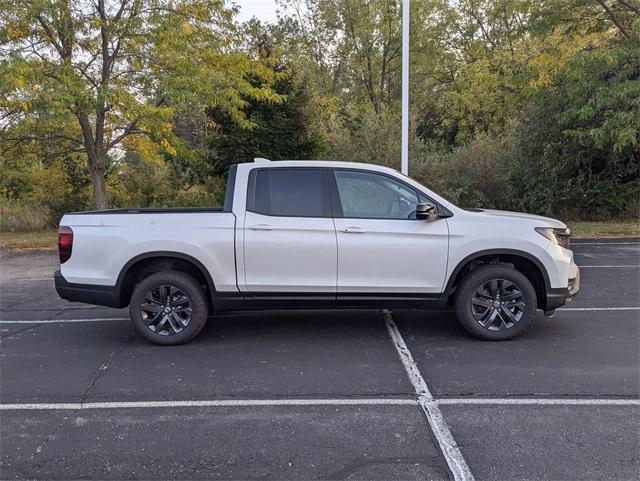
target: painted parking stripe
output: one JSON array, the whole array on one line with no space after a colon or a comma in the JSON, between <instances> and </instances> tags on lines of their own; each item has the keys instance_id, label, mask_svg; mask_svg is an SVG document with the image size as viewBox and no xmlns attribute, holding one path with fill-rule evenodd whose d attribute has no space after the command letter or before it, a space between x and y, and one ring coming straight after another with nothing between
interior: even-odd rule
<instances>
[{"instance_id":1,"label":"painted parking stripe","mask_svg":"<svg viewBox=\"0 0 640 481\"><path fill-rule=\"evenodd\" d=\"M593 399L579 398L574 399L566 398L464 398L449 398L447 399L440 399L436 402L440 405L560 405L583 406L640 406L640 399L607 399L597 398Z\"/></svg>"},{"instance_id":2,"label":"painted parking stripe","mask_svg":"<svg viewBox=\"0 0 640 481\"><path fill-rule=\"evenodd\" d=\"M469 468L435 400L432 395L396 325L391 314L388 310L384 310L383 315L388 331L409 378L415 389L418 401L426 416L432 430L438 442L447 463L456 481L474 481L474 477Z\"/></svg>"},{"instance_id":3,"label":"painted parking stripe","mask_svg":"<svg viewBox=\"0 0 640 481\"><path fill-rule=\"evenodd\" d=\"M165 408L212 407L309 406L382 406L405 405L415 406L415 399L392 398L334 399L240 399L218 400L154 401L127 401L72 403L12 403L0 404L0 411L37 410L76 410ZM569 398L447 398L431 401L438 405L564 405L587 406L640 406L640 399Z\"/></svg>"},{"instance_id":4,"label":"painted parking stripe","mask_svg":"<svg viewBox=\"0 0 640 481\"><path fill-rule=\"evenodd\" d=\"M35 320L0 320L0 325L9 324L45 324L68 323L79 323L96 322L117 321L121 321L130 320L130 318L87 318L83 319L57 319Z\"/></svg>"},{"instance_id":5,"label":"painted parking stripe","mask_svg":"<svg viewBox=\"0 0 640 481\"><path fill-rule=\"evenodd\" d=\"M583 308L572 308L562 307L557 309L557 311L633 311L640 310L640 307L605 307Z\"/></svg>"},{"instance_id":6,"label":"painted parking stripe","mask_svg":"<svg viewBox=\"0 0 640 481\"><path fill-rule=\"evenodd\" d=\"M581 269L586 268L640 268L640 264L635 264L637 265L585 265L577 266Z\"/></svg>"},{"instance_id":7,"label":"painted parking stripe","mask_svg":"<svg viewBox=\"0 0 640 481\"><path fill-rule=\"evenodd\" d=\"M578 242L571 242L571 248L582 246L590 246L594 245L605 246L640 246L640 243L636 242Z\"/></svg>"},{"instance_id":8,"label":"painted parking stripe","mask_svg":"<svg viewBox=\"0 0 640 481\"><path fill-rule=\"evenodd\" d=\"M356 406L371 405L375 406L392 405L408 405L415 406L415 399L392 398L368 399L238 399L214 400L157 401L103 402L69 403L20 403L0 404L0 410L10 411L15 410L77 410L100 409L153 408L196 407L235 407L286 406Z\"/></svg>"}]
</instances>

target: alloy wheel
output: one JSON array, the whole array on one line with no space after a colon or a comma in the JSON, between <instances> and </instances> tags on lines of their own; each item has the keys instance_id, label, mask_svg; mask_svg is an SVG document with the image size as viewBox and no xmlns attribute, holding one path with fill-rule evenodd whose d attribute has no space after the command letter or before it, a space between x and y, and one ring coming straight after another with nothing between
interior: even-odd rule
<instances>
[{"instance_id":1,"label":"alloy wheel","mask_svg":"<svg viewBox=\"0 0 640 481\"><path fill-rule=\"evenodd\" d=\"M144 302L140 305L142 319L146 326L152 331L158 334L167 336L174 335L180 332L191 322L192 310L191 302L186 294L177 287L171 285L163 284L152 287L144 296Z\"/></svg>"},{"instance_id":2,"label":"alloy wheel","mask_svg":"<svg viewBox=\"0 0 640 481\"><path fill-rule=\"evenodd\" d=\"M474 319L483 327L492 331L502 331L511 328L522 319L526 307L525 298L521 288L514 282L504 279L497 278L487 281L480 285L475 291L471 301L471 308Z\"/></svg>"}]
</instances>

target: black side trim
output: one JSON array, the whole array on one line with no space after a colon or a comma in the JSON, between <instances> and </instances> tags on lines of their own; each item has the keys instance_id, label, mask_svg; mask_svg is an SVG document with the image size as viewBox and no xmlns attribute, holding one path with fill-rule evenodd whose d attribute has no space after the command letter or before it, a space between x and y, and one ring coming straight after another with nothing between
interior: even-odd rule
<instances>
[{"instance_id":1,"label":"black side trim","mask_svg":"<svg viewBox=\"0 0 640 481\"><path fill-rule=\"evenodd\" d=\"M548 274L542 263L533 255L527 252L514 249L490 249L476 252L464 258L454 269L449 279L445 289L445 293L450 294L453 290L453 283L460 272L467 264L475 259L486 256L495 255L510 255L522 257L534 263L538 268L542 274L544 280L546 292L550 290L550 283Z\"/></svg>"},{"instance_id":2,"label":"black side trim","mask_svg":"<svg viewBox=\"0 0 640 481\"><path fill-rule=\"evenodd\" d=\"M250 309L250 305L241 292L237 291L216 291L213 300L215 312L230 311L241 311Z\"/></svg>"},{"instance_id":3,"label":"black side trim","mask_svg":"<svg viewBox=\"0 0 640 481\"><path fill-rule=\"evenodd\" d=\"M337 307L344 308L407 309L437 309L445 307L449 296L437 293L350 293L338 293L337 298Z\"/></svg>"},{"instance_id":4,"label":"black side trim","mask_svg":"<svg viewBox=\"0 0 640 481\"><path fill-rule=\"evenodd\" d=\"M54 278L55 288L59 296L64 299L74 302L80 302L118 308L125 307L120 303L119 296L119 292L115 286L107 286L71 283L66 280L58 269L54 274Z\"/></svg>"},{"instance_id":5,"label":"black side trim","mask_svg":"<svg viewBox=\"0 0 640 481\"><path fill-rule=\"evenodd\" d=\"M299 292L295 293L265 292L255 292L247 295L244 309L266 310L273 309L327 309L338 308L361 309L381 309L385 308L402 309L436 309L446 307L448 297L442 294L400 293L319 293ZM224 298L224 305L219 306L216 310L240 310L238 303L233 301L237 295L219 292L217 299Z\"/></svg>"},{"instance_id":6,"label":"black side trim","mask_svg":"<svg viewBox=\"0 0 640 481\"><path fill-rule=\"evenodd\" d=\"M289 292L285 293L275 292L253 292L247 300L249 307L253 309L313 309L317 308L322 309L324 308L329 309L336 307L336 297L335 293L326 293Z\"/></svg>"}]
</instances>

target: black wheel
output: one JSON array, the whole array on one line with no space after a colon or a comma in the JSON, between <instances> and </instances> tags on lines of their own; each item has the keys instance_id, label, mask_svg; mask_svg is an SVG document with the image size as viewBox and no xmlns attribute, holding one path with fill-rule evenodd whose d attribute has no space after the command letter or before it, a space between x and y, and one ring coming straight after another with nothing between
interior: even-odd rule
<instances>
[{"instance_id":1,"label":"black wheel","mask_svg":"<svg viewBox=\"0 0 640 481\"><path fill-rule=\"evenodd\" d=\"M131 299L130 306L131 318L137 330L146 338L154 343L162 345L175 345L185 343L194 338L202 329L207 321L208 311L208 306L204 289L192 276L181 272L171 271L165 271L150 275L135 286Z\"/></svg>"},{"instance_id":2,"label":"black wheel","mask_svg":"<svg viewBox=\"0 0 640 481\"><path fill-rule=\"evenodd\" d=\"M455 305L458 320L467 331L476 337L485 340L501 341L515 337L531 326L536 311L537 301L535 290L529 280L520 272L508 266L498 265L486 265L471 271L461 282L456 290Z\"/></svg>"}]
</instances>

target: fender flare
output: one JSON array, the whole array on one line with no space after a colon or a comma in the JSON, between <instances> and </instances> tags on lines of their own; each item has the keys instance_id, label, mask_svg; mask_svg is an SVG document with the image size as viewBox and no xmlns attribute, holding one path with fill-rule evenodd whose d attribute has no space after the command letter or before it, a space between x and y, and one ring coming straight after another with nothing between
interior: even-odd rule
<instances>
[{"instance_id":1,"label":"fender flare","mask_svg":"<svg viewBox=\"0 0 640 481\"><path fill-rule=\"evenodd\" d=\"M545 291L550 291L550 281L548 273L542 262L535 256L525 251L514 249L488 249L475 252L467 256L460 261L453 270L447 282L444 292L449 293L453 291L453 283L459 274L461 270L474 260L482 257L494 255L508 255L520 257L532 262L537 267L541 273L545 284Z\"/></svg>"},{"instance_id":2,"label":"fender flare","mask_svg":"<svg viewBox=\"0 0 640 481\"><path fill-rule=\"evenodd\" d=\"M216 292L214 282L207 268L197 259L187 254L174 251L150 251L135 256L128 261L121 269L116 283L116 290L118 298L118 302L122 304L123 298L123 294L124 282L132 266L141 260L158 257L159 258L173 258L186 261L194 265L200 271L207 283L207 285L212 301Z\"/></svg>"}]
</instances>

